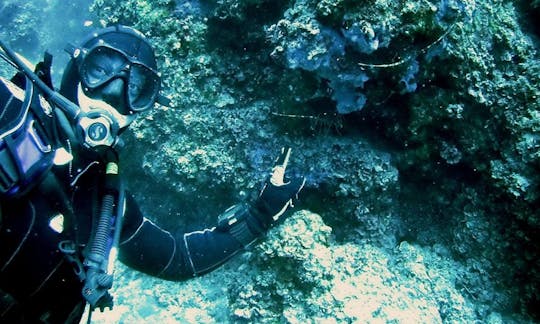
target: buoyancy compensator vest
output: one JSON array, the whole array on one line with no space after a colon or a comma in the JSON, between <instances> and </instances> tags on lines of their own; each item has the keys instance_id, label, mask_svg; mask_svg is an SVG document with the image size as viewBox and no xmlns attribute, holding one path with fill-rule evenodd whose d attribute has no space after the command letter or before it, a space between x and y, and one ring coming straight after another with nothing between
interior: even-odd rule
<instances>
[{"instance_id":1,"label":"buoyancy compensator vest","mask_svg":"<svg viewBox=\"0 0 540 324\"><path fill-rule=\"evenodd\" d=\"M2 200L21 196L37 185L40 181L53 166L54 150L52 136L53 124L52 110L50 104L43 98L30 80L22 77L23 83L20 87L8 79L0 78L0 196Z\"/></svg>"}]
</instances>

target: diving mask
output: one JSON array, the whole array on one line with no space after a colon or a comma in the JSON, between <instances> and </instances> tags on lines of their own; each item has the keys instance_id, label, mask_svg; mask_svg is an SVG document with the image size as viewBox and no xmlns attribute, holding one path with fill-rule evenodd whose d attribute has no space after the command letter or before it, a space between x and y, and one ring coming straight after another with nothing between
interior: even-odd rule
<instances>
[{"instance_id":1,"label":"diving mask","mask_svg":"<svg viewBox=\"0 0 540 324\"><path fill-rule=\"evenodd\" d=\"M113 80L119 78L123 79L127 89L125 89L126 101L130 113L145 111L152 108L159 96L160 80L158 73L152 68L121 50L111 46L103 41L99 41L97 45L88 50L84 49L82 50L78 49L74 55L77 59L81 81L85 89L90 95L94 92L99 92L101 88Z\"/></svg>"}]
</instances>

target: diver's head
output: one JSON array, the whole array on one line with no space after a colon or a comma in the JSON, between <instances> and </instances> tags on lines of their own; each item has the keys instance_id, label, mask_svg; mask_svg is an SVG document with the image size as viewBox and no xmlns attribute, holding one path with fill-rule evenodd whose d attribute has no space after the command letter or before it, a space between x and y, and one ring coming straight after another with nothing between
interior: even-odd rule
<instances>
[{"instance_id":1,"label":"diver's head","mask_svg":"<svg viewBox=\"0 0 540 324\"><path fill-rule=\"evenodd\" d=\"M82 111L78 121L83 142L92 147L104 145L111 146L116 143L118 134L130 124L140 112L145 111L153 107L159 96L160 84L160 78L156 70L156 61L153 49L144 36L134 28L118 25L102 29L92 34L82 42L81 46L71 46L67 49L71 56L70 60L63 75L60 91L62 95L79 106Z\"/></svg>"}]
</instances>

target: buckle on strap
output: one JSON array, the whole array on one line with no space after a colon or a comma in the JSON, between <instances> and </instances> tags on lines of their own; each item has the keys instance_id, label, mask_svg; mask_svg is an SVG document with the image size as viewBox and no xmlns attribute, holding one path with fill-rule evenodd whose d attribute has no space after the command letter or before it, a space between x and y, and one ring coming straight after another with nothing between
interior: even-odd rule
<instances>
[{"instance_id":1,"label":"buckle on strap","mask_svg":"<svg viewBox=\"0 0 540 324\"><path fill-rule=\"evenodd\" d=\"M36 120L32 119L29 124L28 129L28 133L29 133L32 140L39 150L44 153L48 153L52 151L52 148L50 144L45 144L45 143L42 138L38 133L37 129L34 126L35 121Z\"/></svg>"},{"instance_id":2,"label":"buckle on strap","mask_svg":"<svg viewBox=\"0 0 540 324\"><path fill-rule=\"evenodd\" d=\"M58 245L59 250L65 254L66 258L74 267L74 271L78 278L82 281L87 277L84 270L83 264L77 253L78 249L77 250L77 246L74 241L68 240L63 240Z\"/></svg>"}]
</instances>

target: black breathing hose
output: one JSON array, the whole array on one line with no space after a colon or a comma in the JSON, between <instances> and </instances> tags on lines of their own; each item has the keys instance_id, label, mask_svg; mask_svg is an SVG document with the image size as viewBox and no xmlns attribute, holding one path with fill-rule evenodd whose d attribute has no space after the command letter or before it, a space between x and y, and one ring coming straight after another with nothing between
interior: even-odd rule
<instances>
[{"instance_id":1,"label":"black breathing hose","mask_svg":"<svg viewBox=\"0 0 540 324\"><path fill-rule=\"evenodd\" d=\"M122 182L119 176L118 165L116 161L107 162L105 176L105 188L106 192L102 199L100 212L95 231L91 239L88 244L89 249L89 254L85 257L84 264L87 269L85 283L82 290L82 294L89 303L92 309L97 307L101 309L108 308L112 308L113 304L112 296L108 292L112 285L113 278L112 271L110 273L107 268L114 260L110 259L113 255L112 248L117 249L122 224L124 195Z\"/></svg>"},{"instance_id":2,"label":"black breathing hose","mask_svg":"<svg viewBox=\"0 0 540 324\"><path fill-rule=\"evenodd\" d=\"M114 196L111 194L106 194L103 198L100 213L100 215L94 239L90 248L90 253L99 258L104 258L107 253L107 246L109 242L110 238L110 231L113 212L114 206Z\"/></svg>"}]
</instances>

